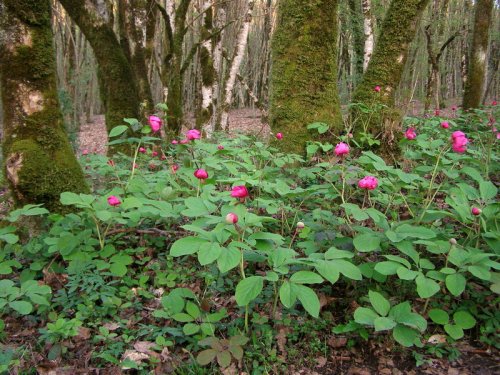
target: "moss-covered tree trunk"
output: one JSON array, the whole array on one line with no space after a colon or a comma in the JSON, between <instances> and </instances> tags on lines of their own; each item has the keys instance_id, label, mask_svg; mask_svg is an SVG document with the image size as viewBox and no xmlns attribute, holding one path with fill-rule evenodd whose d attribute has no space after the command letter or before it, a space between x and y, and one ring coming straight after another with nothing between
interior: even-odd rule
<instances>
[{"instance_id":1,"label":"moss-covered tree trunk","mask_svg":"<svg viewBox=\"0 0 500 375\"><path fill-rule=\"evenodd\" d=\"M475 108L479 107L484 89L485 77L487 65L487 54L488 46L489 28L491 21L493 6L493 0L477 0L475 7L474 28L469 63L467 70L467 78L464 91L463 106L464 109Z\"/></svg>"},{"instance_id":2,"label":"moss-covered tree trunk","mask_svg":"<svg viewBox=\"0 0 500 375\"><path fill-rule=\"evenodd\" d=\"M2 0L3 13L0 35L0 64L1 90L4 113L4 139L3 150L5 162L5 173L17 204L42 203L52 211L60 211L62 207L59 201L60 193L65 191L84 192L88 190L80 167L65 133L57 95L55 55L51 25L50 0L34 0L28 1Z\"/></svg>"},{"instance_id":3,"label":"moss-covered tree trunk","mask_svg":"<svg viewBox=\"0 0 500 375\"><path fill-rule=\"evenodd\" d=\"M270 120L272 131L284 133L284 137L280 144L284 150L303 153L306 142L313 139L313 134L307 130L307 125L313 122L323 122L329 124L334 132L340 132L343 127L337 88L337 53L336 49L337 31L337 0L319 0L313 1L291 0L282 0L279 4L277 25L271 45L272 55L270 106Z\"/></svg>"},{"instance_id":4,"label":"moss-covered tree trunk","mask_svg":"<svg viewBox=\"0 0 500 375\"><path fill-rule=\"evenodd\" d=\"M401 114L394 107L394 94L401 80L408 54L410 44L414 37L423 12L429 0L392 0L383 22L381 28L374 51L362 80L355 90L353 97L353 103L363 103L372 108L369 114L354 108L351 112L351 122L354 133L362 133L365 129L380 141L385 150L389 150L395 148L397 144L397 135L400 131L400 124ZM373 90L377 85L381 88L380 92Z\"/></svg>"},{"instance_id":5,"label":"moss-covered tree trunk","mask_svg":"<svg viewBox=\"0 0 500 375\"><path fill-rule=\"evenodd\" d=\"M92 47L98 64L98 75L101 99L105 107L106 126L108 131L114 127L123 123L123 118L139 118L140 103L137 84L133 70L112 28L107 21L105 6L94 6L91 1L81 0L60 0L61 4L72 19L79 27Z\"/></svg>"}]
</instances>

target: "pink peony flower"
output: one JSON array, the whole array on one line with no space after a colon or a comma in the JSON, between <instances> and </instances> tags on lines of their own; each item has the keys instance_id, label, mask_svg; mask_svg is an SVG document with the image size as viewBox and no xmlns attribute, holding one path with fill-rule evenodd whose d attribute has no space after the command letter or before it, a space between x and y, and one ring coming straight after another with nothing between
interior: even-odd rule
<instances>
[{"instance_id":1,"label":"pink peony flower","mask_svg":"<svg viewBox=\"0 0 500 375\"><path fill-rule=\"evenodd\" d=\"M162 124L162 120L159 117L155 116L149 116L149 124L153 132L156 132L160 130Z\"/></svg>"},{"instance_id":2,"label":"pink peony flower","mask_svg":"<svg viewBox=\"0 0 500 375\"><path fill-rule=\"evenodd\" d=\"M281 140L283 137L283 135L280 131L279 133L276 133L275 137L277 138L275 139Z\"/></svg>"},{"instance_id":3,"label":"pink peony flower","mask_svg":"<svg viewBox=\"0 0 500 375\"><path fill-rule=\"evenodd\" d=\"M447 121L443 121L442 123L441 121L441 127L445 129L448 129L449 127L449 123Z\"/></svg>"},{"instance_id":4,"label":"pink peony flower","mask_svg":"<svg viewBox=\"0 0 500 375\"><path fill-rule=\"evenodd\" d=\"M138 151L141 153L146 153L146 149L144 147L140 147Z\"/></svg>"},{"instance_id":5,"label":"pink peony flower","mask_svg":"<svg viewBox=\"0 0 500 375\"><path fill-rule=\"evenodd\" d=\"M179 142L181 144L185 144L189 143L189 140L188 139L184 139Z\"/></svg>"},{"instance_id":6,"label":"pink peony flower","mask_svg":"<svg viewBox=\"0 0 500 375\"><path fill-rule=\"evenodd\" d=\"M498 139L500 139L500 132L497 132L496 137Z\"/></svg>"},{"instance_id":7,"label":"pink peony flower","mask_svg":"<svg viewBox=\"0 0 500 375\"><path fill-rule=\"evenodd\" d=\"M167 159L166 155L162 154L160 158L162 161Z\"/></svg>"},{"instance_id":8,"label":"pink peony flower","mask_svg":"<svg viewBox=\"0 0 500 375\"><path fill-rule=\"evenodd\" d=\"M204 180L208 178L208 174L206 170L202 169L199 169L194 172L194 176L200 180Z\"/></svg>"},{"instance_id":9,"label":"pink peony flower","mask_svg":"<svg viewBox=\"0 0 500 375\"><path fill-rule=\"evenodd\" d=\"M455 105L454 104L451 108L452 111L456 111L457 110L457 106Z\"/></svg>"},{"instance_id":10,"label":"pink peony flower","mask_svg":"<svg viewBox=\"0 0 500 375\"><path fill-rule=\"evenodd\" d=\"M497 104L497 101L492 101L491 105L494 106L498 105Z\"/></svg>"},{"instance_id":11,"label":"pink peony flower","mask_svg":"<svg viewBox=\"0 0 500 375\"><path fill-rule=\"evenodd\" d=\"M471 213L475 216L477 216L481 214L482 212L482 210L476 207L473 207L471 211Z\"/></svg>"},{"instance_id":12,"label":"pink peony flower","mask_svg":"<svg viewBox=\"0 0 500 375\"><path fill-rule=\"evenodd\" d=\"M341 142L337 144L335 148L335 152L336 156L341 156L346 155L348 154L350 150L349 146L345 143L343 142Z\"/></svg>"},{"instance_id":13,"label":"pink peony flower","mask_svg":"<svg viewBox=\"0 0 500 375\"><path fill-rule=\"evenodd\" d=\"M186 134L186 138L191 141L192 140L199 139L201 138L201 134L199 130L195 129L190 129ZM182 144L182 141L181 142Z\"/></svg>"},{"instance_id":14,"label":"pink peony flower","mask_svg":"<svg viewBox=\"0 0 500 375\"><path fill-rule=\"evenodd\" d=\"M157 151L153 151L152 154L153 158L154 157L158 156L158 152Z\"/></svg>"},{"instance_id":15,"label":"pink peony flower","mask_svg":"<svg viewBox=\"0 0 500 375\"><path fill-rule=\"evenodd\" d=\"M366 176L358 182L358 184L359 188L367 190L374 190L378 185L378 181L376 177L372 176Z\"/></svg>"},{"instance_id":16,"label":"pink peony flower","mask_svg":"<svg viewBox=\"0 0 500 375\"><path fill-rule=\"evenodd\" d=\"M178 144L179 142L178 141L174 139L174 140L171 141L171 144L174 145Z\"/></svg>"},{"instance_id":17,"label":"pink peony flower","mask_svg":"<svg viewBox=\"0 0 500 375\"><path fill-rule=\"evenodd\" d=\"M226 223L231 224L236 224L238 221L238 217L234 212L233 214L232 212L227 214L225 219Z\"/></svg>"},{"instance_id":18,"label":"pink peony flower","mask_svg":"<svg viewBox=\"0 0 500 375\"><path fill-rule=\"evenodd\" d=\"M232 197L237 198L243 198L243 199L249 196L249 194L247 188L243 185L239 185L241 186L236 186L232 188L231 195Z\"/></svg>"},{"instance_id":19,"label":"pink peony flower","mask_svg":"<svg viewBox=\"0 0 500 375\"><path fill-rule=\"evenodd\" d=\"M415 129L416 128L411 127L407 129L405 133L405 138L409 140L414 140L417 136Z\"/></svg>"},{"instance_id":20,"label":"pink peony flower","mask_svg":"<svg viewBox=\"0 0 500 375\"><path fill-rule=\"evenodd\" d=\"M175 172L179 169L179 165L177 164L173 164L171 167L172 173L177 173Z\"/></svg>"},{"instance_id":21,"label":"pink peony flower","mask_svg":"<svg viewBox=\"0 0 500 375\"><path fill-rule=\"evenodd\" d=\"M107 198L108 204L112 206L117 206L121 204L121 202L119 198L115 196L112 195Z\"/></svg>"},{"instance_id":22,"label":"pink peony flower","mask_svg":"<svg viewBox=\"0 0 500 375\"><path fill-rule=\"evenodd\" d=\"M456 131L452 133L451 137L452 143L452 147L453 151L458 153L462 153L466 151L466 145L468 144L468 140L466 137L465 133L464 133L460 131Z\"/></svg>"},{"instance_id":23,"label":"pink peony flower","mask_svg":"<svg viewBox=\"0 0 500 375\"><path fill-rule=\"evenodd\" d=\"M439 116L440 114L440 109L435 109L434 114L436 115L434 116Z\"/></svg>"},{"instance_id":24,"label":"pink peony flower","mask_svg":"<svg viewBox=\"0 0 500 375\"><path fill-rule=\"evenodd\" d=\"M377 85L377 86L374 87L374 91L376 92L380 92L381 91L381 87Z\"/></svg>"},{"instance_id":25,"label":"pink peony flower","mask_svg":"<svg viewBox=\"0 0 500 375\"><path fill-rule=\"evenodd\" d=\"M217 146L218 150L224 150L224 146L223 145L219 145Z\"/></svg>"},{"instance_id":26,"label":"pink peony flower","mask_svg":"<svg viewBox=\"0 0 500 375\"><path fill-rule=\"evenodd\" d=\"M88 149L84 149L83 151L82 149L82 155L84 155L84 156L89 154L89 150Z\"/></svg>"}]
</instances>

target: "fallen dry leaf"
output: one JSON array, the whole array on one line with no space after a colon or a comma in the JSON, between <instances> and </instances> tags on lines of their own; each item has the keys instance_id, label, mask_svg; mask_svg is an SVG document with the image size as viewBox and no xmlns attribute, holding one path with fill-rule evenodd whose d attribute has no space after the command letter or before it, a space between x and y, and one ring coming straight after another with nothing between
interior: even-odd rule
<instances>
[{"instance_id":1,"label":"fallen dry leaf","mask_svg":"<svg viewBox=\"0 0 500 375\"><path fill-rule=\"evenodd\" d=\"M315 360L317 364L316 367L321 368L325 366L327 362L327 359L325 357L321 356L315 359Z\"/></svg>"},{"instance_id":2,"label":"fallen dry leaf","mask_svg":"<svg viewBox=\"0 0 500 375\"><path fill-rule=\"evenodd\" d=\"M138 352L139 351L131 350L126 350L122 357L122 361L127 360L127 359L139 364L140 363L145 360L147 360L151 357L147 354ZM126 365L123 369L129 369Z\"/></svg>"},{"instance_id":3,"label":"fallen dry leaf","mask_svg":"<svg viewBox=\"0 0 500 375\"><path fill-rule=\"evenodd\" d=\"M113 331L119 329L120 327L120 325L114 322L108 322L103 325L103 327L109 330L109 331Z\"/></svg>"},{"instance_id":4,"label":"fallen dry leaf","mask_svg":"<svg viewBox=\"0 0 500 375\"><path fill-rule=\"evenodd\" d=\"M345 337L339 337L333 336L329 338L327 342L329 346L330 346L333 348L338 348L345 347L347 343L347 338Z\"/></svg>"},{"instance_id":5,"label":"fallen dry leaf","mask_svg":"<svg viewBox=\"0 0 500 375\"><path fill-rule=\"evenodd\" d=\"M435 334L428 338L428 343L433 344L439 344L446 343L446 336L444 335L439 334Z\"/></svg>"}]
</instances>

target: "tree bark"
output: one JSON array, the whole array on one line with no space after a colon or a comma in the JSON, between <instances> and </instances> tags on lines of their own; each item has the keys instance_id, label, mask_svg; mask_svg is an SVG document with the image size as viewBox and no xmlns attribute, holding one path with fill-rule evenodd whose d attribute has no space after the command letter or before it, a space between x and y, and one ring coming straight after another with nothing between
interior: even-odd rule
<instances>
[{"instance_id":1,"label":"tree bark","mask_svg":"<svg viewBox=\"0 0 500 375\"><path fill-rule=\"evenodd\" d=\"M372 136L380 141L385 150L389 153L391 149L397 150L396 138L400 131L400 122L402 114L394 108L394 94L401 80L405 64L408 56L410 44L414 37L423 11L429 0L392 0L381 27L380 35L362 81L358 86L353 96L353 103L363 103L371 107L371 113L365 113L354 107L351 111L351 125L355 133L360 133L366 129ZM377 85L381 88L380 92L373 90Z\"/></svg>"},{"instance_id":2,"label":"tree bark","mask_svg":"<svg viewBox=\"0 0 500 375\"><path fill-rule=\"evenodd\" d=\"M28 2L13 0L2 0L0 5L5 7L0 34L0 64L1 90L4 113L4 141L3 148L6 176L17 205L32 204L43 204L51 211L65 211L59 200L60 194L65 191L82 192L88 191L81 168L76 159L65 132L57 95L55 55L51 25L50 0L35 0Z\"/></svg>"},{"instance_id":3,"label":"tree bark","mask_svg":"<svg viewBox=\"0 0 500 375\"><path fill-rule=\"evenodd\" d=\"M464 91L463 106L464 109L476 108L480 106L482 97L484 90L485 76L487 64L488 41L493 5L493 0L477 0L475 6L474 29L469 63L467 71L467 78Z\"/></svg>"},{"instance_id":4,"label":"tree bark","mask_svg":"<svg viewBox=\"0 0 500 375\"><path fill-rule=\"evenodd\" d=\"M120 45L107 16L106 11L101 2L90 3L85 0L59 0L74 22L78 25L93 49L98 65L98 74L101 98L105 108L106 127L109 131L114 127L123 123L123 118L139 118L140 102L138 92L138 86L135 80L132 68Z\"/></svg>"},{"instance_id":5,"label":"tree bark","mask_svg":"<svg viewBox=\"0 0 500 375\"><path fill-rule=\"evenodd\" d=\"M284 136L279 145L285 150L303 154L306 143L314 137L308 132L307 125L313 122L323 122L329 124L333 132L339 133L343 128L337 86L337 53L336 49L337 31L337 0L326 0L307 2L299 0L284 0L279 4L277 25L271 45L272 57L270 104L270 124L274 132L283 132Z\"/></svg>"},{"instance_id":6,"label":"tree bark","mask_svg":"<svg viewBox=\"0 0 500 375\"><path fill-rule=\"evenodd\" d=\"M350 13L350 21L353 37L354 47L353 45L354 58L354 70L355 74L354 81L356 84L362 76L364 70L363 66L364 54L365 37L364 32L364 20L363 13L361 7L361 2L358 0L349 0L348 2Z\"/></svg>"},{"instance_id":7,"label":"tree bark","mask_svg":"<svg viewBox=\"0 0 500 375\"><path fill-rule=\"evenodd\" d=\"M367 67L372 55L375 43L374 36L374 18L372 14L371 5L371 0L362 0L362 7L364 19L363 22L364 37L365 39L364 45L363 64L363 71L366 71Z\"/></svg>"}]
</instances>

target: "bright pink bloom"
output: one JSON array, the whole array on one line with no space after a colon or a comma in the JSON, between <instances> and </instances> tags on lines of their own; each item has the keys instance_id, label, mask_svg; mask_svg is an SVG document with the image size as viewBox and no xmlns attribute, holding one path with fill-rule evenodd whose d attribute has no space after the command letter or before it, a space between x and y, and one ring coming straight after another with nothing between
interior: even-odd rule
<instances>
[{"instance_id":1,"label":"bright pink bloom","mask_svg":"<svg viewBox=\"0 0 500 375\"><path fill-rule=\"evenodd\" d=\"M436 115L434 116L439 116L440 114L440 109L435 109L434 114Z\"/></svg>"},{"instance_id":2,"label":"bright pink bloom","mask_svg":"<svg viewBox=\"0 0 500 375\"><path fill-rule=\"evenodd\" d=\"M468 144L468 140L464 132L458 131L454 131L456 132L453 132L451 137L452 143L452 150L458 153L462 153L466 151L466 145Z\"/></svg>"},{"instance_id":3,"label":"bright pink bloom","mask_svg":"<svg viewBox=\"0 0 500 375\"><path fill-rule=\"evenodd\" d=\"M374 190L378 185L378 180L376 177L372 176L366 176L358 182L358 184L359 188L367 190Z\"/></svg>"},{"instance_id":4,"label":"bright pink bloom","mask_svg":"<svg viewBox=\"0 0 500 375\"><path fill-rule=\"evenodd\" d=\"M497 132L496 137L498 139L500 139L500 132Z\"/></svg>"},{"instance_id":5,"label":"bright pink bloom","mask_svg":"<svg viewBox=\"0 0 500 375\"><path fill-rule=\"evenodd\" d=\"M443 121L442 123L441 121L441 127L445 129L448 129L449 127L449 123L447 121Z\"/></svg>"},{"instance_id":6,"label":"bright pink bloom","mask_svg":"<svg viewBox=\"0 0 500 375\"><path fill-rule=\"evenodd\" d=\"M184 139L179 142L181 144L185 144L189 143L189 140L188 139Z\"/></svg>"},{"instance_id":7,"label":"bright pink bloom","mask_svg":"<svg viewBox=\"0 0 500 375\"><path fill-rule=\"evenodd\" d=\"M179 169L179 165L177 164L173 164L171 167L172 173L177 173L175 172Z\"/></svg>"},{"instance_id":8,"label":"bright pink bloom","mask_svg":"<svg viewBox=\"0 0 500 375\"><path fill-rule=\"evenodd\" d=\"M275 135L276 139L281 140L283 138L283 134L279 132L280 133L278 133Z\"/></svg>"},{"instance_id":9,"label":"bright pink bloom","mask_svg":"<svg viewBox=\"0 0 500 375\"><path fill-rule=\"evenodd\" d=\"M178 141L174 139L174 140L171 141L171 144L175 145L179 143Z\"/></svg>"},{"instance_id":10,"label":"bright pink bloom","mask_svg":"<svg viewBox=\"0 0 500 375\"><path fill-rule=\"evenodd\" d=\"M195 177L201 180L204 180L208 178L208 174L206 170L202 169L199 169L195 171L194 174Z\"/></svg>"},{"instance_id":11,"label":"bright pink bloom","mask_svg":"<svg viewBox=\"0 0 500 375\"><path fill-rule=\"evenodd\" d=\"M241 186L236 186L232 188L231 195L232 197L237 198L245 198L249 196L249 194L247 188L243 185L239 185Z\"/></svg>"},{"instance_id":12,"label":"bright pink bloom","mask_svg":"<svg viewBox=\"0 0 500 375\"><path fill-rule=\"evenodd\" d=\"M232 212L227 214L225 219L226 223L231 224L236 224L238 221L238 217L234 212L233 214Z\"/></svg>"},{"instance_id":13,"label":"bright pink bloom","mask_svg":"<svg viewBox=\"0 0 500 375\"><path fill-rule=\"evenodd\" d=\"M162 160L166 160L167 158L163 153L160 158Z\"/></svg>"},{"instance_id":14,"label":"bright pink bloom","mask_svg":"<svg viewBox=\"0 0 500 375\"><path fill-rule=\"evenodd\" d=\"M107 198L108 204L112 206L117 206L121 204L121 202L119 198L115 196L112 195Z\"/></svg>"},{"instance_id":15,"label":"bright pink bloom","mask_svg":"<svg viewBox=\"0 0 500 375\"><path fill-rule=\"evenodd\" d=\"M414 140L417 136L415 129L416 128L411 127L407 129L405 133L405 138L409 140Z\"/></svg>"},{"instance_id":16,"label":"bright pink bloom","mask_svg":"<svg viewBox=\"0 0 500 375\"><path fill-rule=\"evenodd\" d=\"M475 216L477 216L481 214L482 213L481 209L477 208L478 207L473 207L471 211L471 213Z\"/></svg>"},{"instance_id":17,"label":"bright pink bloom","mask_svg":"<svg viewBox=\"0 0 500 375\"><path fill-rule=\"evenodd\" d=\"M191 141L192 140L199 139L201 138L201 134L199 130L195 129L190 129L186 134L186 138Z\"/></svg>"},{"instance_id":18,"label":"bright pink bloom","mask_svg":"<svg viewBox=\"0 0 500 375\"><path fill-rule=\"evenodd\" d=\"M146 153L146 149L144 147L140 147L139 150L140 153Z\"/></svg>"},{"instance_id":19,"label":"bright pink bloom","mask_svg":"<svg viewBox=\"0 0 500 375\"><path fill-rule=\"evenodd\" d=\"M84 155L84 156L89 154L89 150L88 149L84 149L83 151L82 149L82 155Z\"/></svg>"},{"instance_id":20,"label":"bright pink bloom","mask_svg":"<svg viewBox=\"0 0 500 375\"><path fill-rule=\"evenodd\" d=\"M457 106L455 105L454 104L451 108L452 111L456 111L457 110Z\"/></svg>"},{"instance_id":21,"label":"bright pink bloom","mask_svg":"<svg viewBox=\"0 0 500 375\"><path fill-rule=\"evenodd\" d=\"M381 91L381 87L377 85L377 86L374 87L374 91L376 92L380 92Z\"/></svg>"},{"instance_id":22,"label":"bright pink bloom","mask_svg":"<svg viewBox=\"0 0 500 375\"><path fill-rule=\"evenodd\" d=\"M159 117L155 116L149 116L149 124L153 132L156 132L160 130L162 124L162 120Z\"/></svg>"},{"instance_id":23,"label":"bright pink bloom","mask_svg":"<svg viewBox=\"0 0 500 375\"><path fill-rule=\"evenodd\" d=\"M342 142L341 142L337 144L335 148L335 152L336 156L341 156L346 155L348 154L350 149L348 145L346 143Z\"/></svg>"},{"instance_id":24,"label":"bright pink bloom","mask_svg":"<svg viewBox=\"0 0 500 375\"><path fill-rule=\"evenodd\" d=\"M497 104L497 101L492 101L491 105L494 106L498 105Z\"/></svg>"},{"instance_id":25,"label":"bright pink bloom","mask_svg":"<svg viewBox=\"0 0 500 375\"><path fill-rule=\"evenodd\" d=\"M223 145L219 145L217 146L218 150L224 150L224 146Z\"/></svg>"},{"instance_id":26,"label":"bright pink bloom","mask_svg":"<svg viewBox=\"0 0 500 375\"><path fill-rule=\"evenodd\" d=\"M158 156L158 152L157 151L153 151L152 154L153 158L154 157Z\"/></svg>"}]
</instances>

